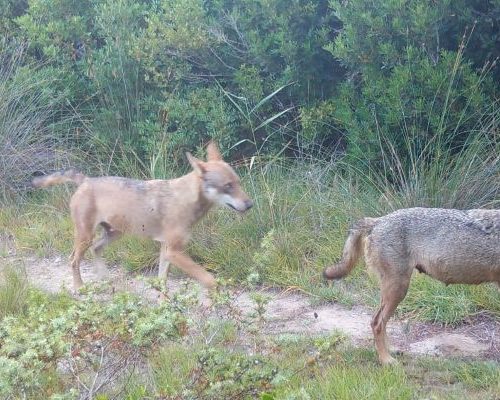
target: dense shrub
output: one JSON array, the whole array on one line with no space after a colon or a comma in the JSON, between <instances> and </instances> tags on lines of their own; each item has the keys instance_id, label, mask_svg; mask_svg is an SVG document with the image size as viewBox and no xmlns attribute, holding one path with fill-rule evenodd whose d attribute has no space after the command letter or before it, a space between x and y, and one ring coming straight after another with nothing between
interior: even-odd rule
<instances>
[{"instance_id":1,"label":"dense shrub","mask_svg":"<svg viewBox=\"0 0 500 400\"><path fill-rule=\"evenodd\" d=\"M90 398L93 385L81 383L89 379L89 372L99 368L114 368L127 369L127 363L110 363L105 367L96 364L96 357L105 353L107 358L123 359L135 352L146 351L153 346L171 339L177 339L185 334L187 322L179 310L186 306L182 299L171 302L165 302L156 307L144 303L141 299L125 293L118 293L102 304L98 298L99 290L95 291L92 287L85 301L77 301L65 294L50 296L35 290L25 291L24 295L26 304L23 310L14 316L7 316L0 320L0 397L5 398L49 398L51 390L50 373L60 381L59 385L63 387L63 381L71 381L72 377L64 376L64 365L70 365L69 369L74 373L79 385L71 382L72 391L78 387L82 397L87 390ZM113 379L109 379L106 385L113 386Z\"/></svg>"},{"instance_id":2,"label":"dense shrub","mask_svg":"<svg viewBox=\"0 0 500 400\"><path fill-rule=\"evenodd\" d=\"M263 0L159 1L107 0L100 2L67 0L16 2L4 0L0 18L0 27L9 41L20 41L29 43L27 62L42 62L47 74L59 77L61 84L50 88L86 118L73 125L74 132L86 132L80 144L106 155L121 154L122 160L114 165L118 172L158 176L168 173L168 163L175 165L184 162L181 150L196 148L212 137L220 142L224 150L235 157L293 149L286 154L317 154L320 148L347 150L351 162L366 161L370 167L381 168L380 141L386 142L400 152L405 152L405 140L417 141L422 148L438 138L447 146L461 147L496 102L499 68L493 61L498 55L498 19L500 4L498 0L469 0L433 2L384 0L380 2L325 0Z\"/></svg>"},{"instance_id":3,"label":"dense shrub","mask_svg":"<svg viewBox=\"0 0 500 400\"><path fill-rule=\"evenodd\" d=\"M348 144L347 151L351 161L363 167L367 165L380 171L384 165L384 153L397 151L405 169L409 168L413 156L422 157L430 145L437 151L447 152L451 149L459 150L474 135L490 116L495 104L495 85L487 75L488 67L479 74L464 57L465 42L460 43L457 37L454 45L450 46L454 51L446 51L441 46L440 31L446 23L452 8L450 2L439 2L436 6L418 1L407 2L405 7L401 7L399 2L384 2L377 4L361 1L342 2L330 1L340 19L345 21L343 31L329 47L330 51L346 65L354 77L340 85L338 96L332 100L331 113L326 116L339 124L345 133ZM413 153L408 151L408 142L412 144Z\"/></svg>"}]
</instances>

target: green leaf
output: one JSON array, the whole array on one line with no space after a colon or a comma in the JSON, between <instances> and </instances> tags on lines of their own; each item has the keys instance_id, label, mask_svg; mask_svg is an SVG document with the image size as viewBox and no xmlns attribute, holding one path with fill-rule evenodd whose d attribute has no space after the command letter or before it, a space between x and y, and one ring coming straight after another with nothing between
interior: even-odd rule
<instances>
[{"instance_id":1,"label":"green leaf","mask_svg":"<svg viewBox=\"0 0 500 400\"><path fill-rule=\"evenodd\" d=\"M254 131L255 131L267 125L284 114L293 109L295 107L290 107L282 111L267 119L254 129Z\"/></svg>"},{"instance_id":2,"label":"green leaf","mask_svg":"<svg viewBox=\"0 0 500 400\"><path fill-rule=\"evenodd\" d=\"M250 112L251 114L253 113L264 104L269 100L274 97L274 96L285 88L295 83L296 82L291 82L291 83L284 85L279 88L264 98L252 108Z\"/></svg>"}]
</instances>

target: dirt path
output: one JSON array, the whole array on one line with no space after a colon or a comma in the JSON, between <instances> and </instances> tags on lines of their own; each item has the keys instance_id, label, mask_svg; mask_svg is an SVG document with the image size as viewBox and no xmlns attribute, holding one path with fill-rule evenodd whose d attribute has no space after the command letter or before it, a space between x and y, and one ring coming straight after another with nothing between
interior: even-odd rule
<instances>
[{"instance_id":1,"label":"dirt path","mask_svg":"<svg viewBox=\"0 0 500 400\"><path fill-rule=\"evenodd\" d=\"M349 308L335 303L312 305L309 297L300 293L263 288L260 292L271 298L266 307L265 320L262 328L265 334L274 335L287 333L311 336L329 334L336 330L347 336L355 345L372 347L372 335L370 325L371 316L374 311L362 306ZM446 356L473 357L477 359L491 359L500 361L500 321L486 315L472 317L459 327L450 328L435 324L402 321L394 319L388 324L388 332L392 349L398 351L418 355L424 354ZM44 259L34 257L22 258L13 255L8 257L10 261L24 265L28 279L35 286L50 292L56 292L71 288L71 274L66 260L60 257ZM125 273L122 268L114 267L109 270L114 288L131 291L151 301L157 301L159 293L148 286L141 277ZM239 290L233 300L233 306L239 308L242 314L253 312L255 304L252 300L248 291ZM84 282L98 281L89 262L83 262L82 267L82 275ZM169 294L179 290L185 280L175 276L169 278L168 287Z\"/></svg>"}]
</instances>

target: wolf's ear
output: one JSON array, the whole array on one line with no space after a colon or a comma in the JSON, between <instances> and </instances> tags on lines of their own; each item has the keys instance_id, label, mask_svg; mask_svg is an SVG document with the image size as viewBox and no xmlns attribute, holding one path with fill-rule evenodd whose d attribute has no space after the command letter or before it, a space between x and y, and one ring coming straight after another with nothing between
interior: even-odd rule
<instances>
[{"instance_id":1,"label":"wolf's ear","mask_svg":"<svg viewBox=\"0 0 500 400\"><path fill-rule=\"evenodd\" d=\"M207 160L210 161L222 161L222 156L216 144L212 141L210 141L207 147Z\"/></svg>"},{"instance_id":2,"label":"wolf's ear","mask_svg":"<svg viewBox=\"0 0 500 400\"><path fill-rule=\"evenodd\" d=\"M202 161L193 156L190 152L186 152L186 156L194 171L197 172L200 176L204 174L206 172L205 163Z\"/></svg>"}]
</instances>

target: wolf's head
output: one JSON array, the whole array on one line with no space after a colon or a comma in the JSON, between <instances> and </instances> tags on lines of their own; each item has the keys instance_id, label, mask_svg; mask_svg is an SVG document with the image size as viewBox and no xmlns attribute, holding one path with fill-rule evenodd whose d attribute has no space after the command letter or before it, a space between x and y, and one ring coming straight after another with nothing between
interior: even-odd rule
<instances>
[{"instance_id":1,"label":"wolf's head","mask_svg":"<svg viewBox=\"0 0 500 400\"><path fill-rule=\"evenodd\" d=\"M207 161L205 162L200 160L188 153L186 153L188 159L195 172L199 175L202 181L202 190L204 195L208 200L218 204L226 206L240 212L245 212L253 206L253 202L242 189L239 177L231 167L223 159L216 145L211 141L207 147Z\"/></svg>"}]
</instances>

